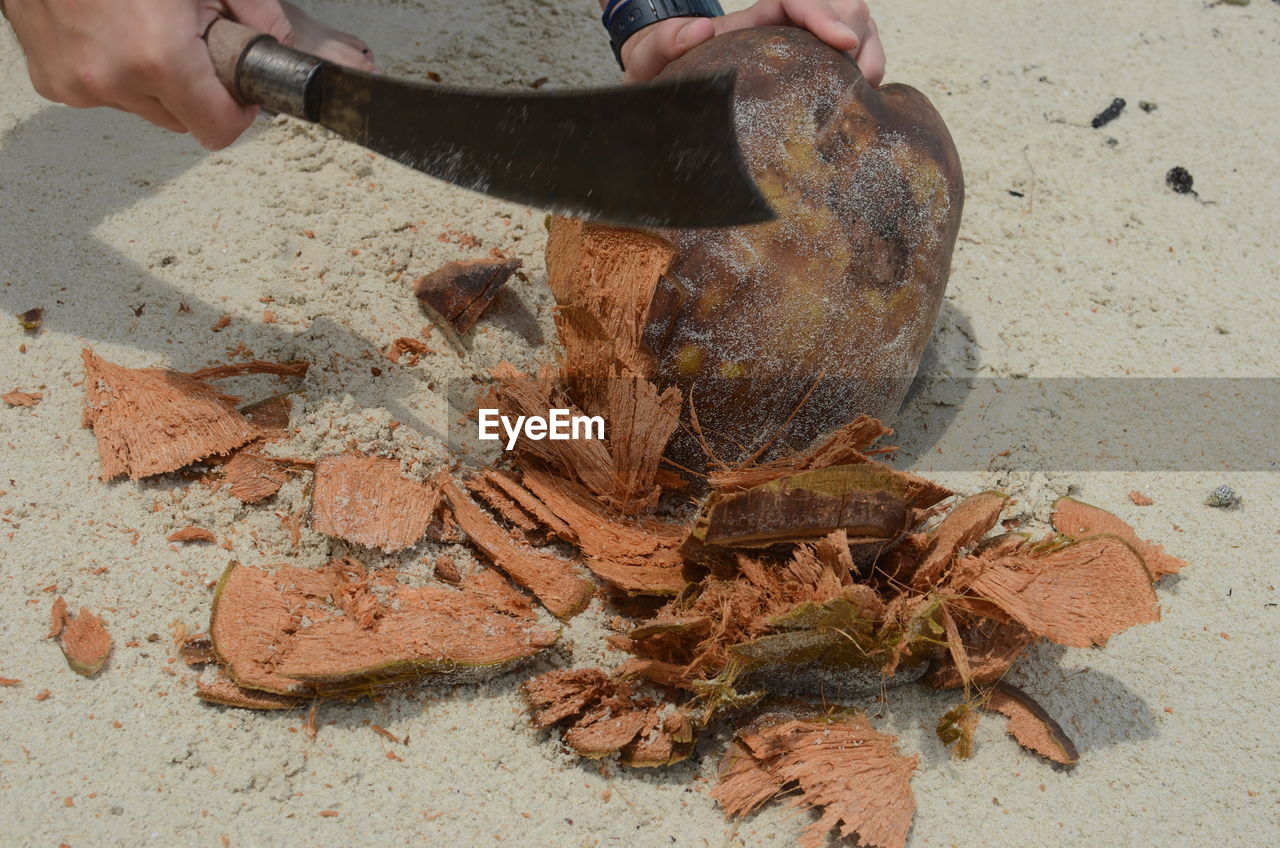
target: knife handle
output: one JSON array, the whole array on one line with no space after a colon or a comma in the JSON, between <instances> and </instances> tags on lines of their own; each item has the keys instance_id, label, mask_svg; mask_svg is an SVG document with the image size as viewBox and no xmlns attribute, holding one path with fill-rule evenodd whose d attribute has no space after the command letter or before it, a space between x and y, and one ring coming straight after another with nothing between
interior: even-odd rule
<instances>
[{"instance_id":1,"label":"knife handle","mask_svg":"<svg viewBox=\"0 0 1280 848\"><path fill-rule=\"evenodd\" d=\"M317 57L282 45L273 37L225 18L219 18L206 30L205 39L218 78L238 102L245 105L258 105L270 110L313 122L318 119L318 105L314 96L309 96L312 81L324 62Z\"/></svg>"}]
</instances>

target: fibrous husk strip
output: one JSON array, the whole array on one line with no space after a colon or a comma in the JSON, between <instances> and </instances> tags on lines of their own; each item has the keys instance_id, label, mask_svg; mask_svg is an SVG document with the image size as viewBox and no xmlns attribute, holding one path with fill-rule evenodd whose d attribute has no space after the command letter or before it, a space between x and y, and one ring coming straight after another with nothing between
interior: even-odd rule
<instances>
[{"instance_id":1,"label":"fibrous husk strip","mask_svg":"<svg viewBox=\"0 0 1280 848\"><path fill-rule=\"evenodd\" d=\"M523 481L529 492L570 529L573 541L585 556L585 563L590 570L616 590L634 595L675 595L688 584L684 562L678 551L688 533L686 526L666 523L653 519L630 519L611 513L584 489L573 482L542 470L531 468L524 473Z\"/></svg>"},{"instance_id":2,"label":"fibrous husk strip","mask_svg":"<svg viewBox=\"0 0 1280 848\"><path fill-rule=\"evenodd\" d=\"M738 733L723 762L719 783L711 792L730 818L747 814L782 793L786 786L796 784L800 793L790 802L797 807L817 810L820 818L805 830L799 843L806 848L825 846L832 830L844 837L856 837L860 844L877 848L903 848L916 806L909 782L919 759L898 754L895 737L875 731L862 713L844 710L827 716L796 717L785 713L762 717Z\"/></svg>"},{"instance_id":3,"label":"fibrous husk strip","mask_svg":"<svg viewBox=\"0 0 1280 848\"><path fill-rule=\"evenodd\" d=\"M198 380L220 379L255 374L271 374L283 377L305 377L310 365L307 361L298 360L282 363L278 363L260 360L250 360L245 362L222 364L199 369L189 373L191 377Z\"/></svg>"},{"instance_id":4,"label":"fibrous husk strip","mask_svg":"<svg viewBox=\"0 0 1280 848\"><path fill-rule=\"evenodd\" d=\"M1136 549L1143 558L1154 579L1158 579L1164 575L1177 573L1188 563L1165 552L1162 545L1140 539L1132 526L1110 512L1069 497L1063 497L1055 502L1051 519L1052 524L1057 531L1072 538L1079 538L1100 534L1111 534L1122 538Z\"/></svg>"},{"instance_id":5,"label":"fibrous husk strip","mask_svg":"<svg viewBox=\"0 0 1280 848\"><path fill-rule=\"evenodd\" d=\"M290 469L287 464L265 455L264 450L267 443L285 438L288 434L292 403L288 395L278 395L241 408L242 414L262 431L262 436L234 452L223 468L223 474L231 495L244 503L258 503L275 495L290 478Z\"/></svg>"},{"instance_id":6,"label":"fibrous husk strip","mask_svg":"<svg viewBox=\"0 0 1280 848\"><path fill-rule=\"evenodd\" d=\"M617 753L621 762L631 766L662 766L681 761L692 751L693 725L689 716L675 705L663 703L637 692L634 684L626 679L610 676L601 670L588 668L552 671L527 681L520 689L531 712L531 722L537 728L564 727L563 742L583 757L598 758Z\"/></svg>"},{"instance_id":7,"label":"fibrous husk strip","mask_svg":"<svg viewBox=\"0 0 1280 848\"><path fill-rule=\"evenodd\" d=\"M994 527L1009 498L1006 494L994 491L987 491L966 498L956 505L929 534L930 545L911 580L912 589L923 592L942 583L949 573L952 563L962 549L973 546Z\"/></svg>"},{"instance_id":8,"label":"fibrous husk strip","mask_svg":"<svg viewBox=\"0 0 1280 848\"><path fill-rule=\"evenodd\" d=\"M970 682L980 685L991 684L1001 679L1020 655L1034 640L1036 636L1015 621L999 621L983 618L970 617L974 623L961 631L960 640L968 662ZM939 688L954 688L965 684L960 671L949 656L941 659L928 678L929 685Z\"/></svg>"},{"instance_id":9,"label":"fibrous husk strip","mask_svg":"<svg viewBox=\"0 0 1280 848\"><path fill-rule=\"evenodd\" d=\"M391 553L412 546L424 535L440 503L441 487L439 482L423 482L403 477L398 460L353 453L323 457L316 466L312 506L312 527L318 532Z\"/></svg>"},{"instance_id":10,"label":"fibrous husk strip","mask_svg":"<svg viewBox=\"0 0 1280 848\"><path fill-rule=\"evenodd\" d=\"M553 645L558 634L539 625L531 608L515 593L493 585L496 574L482 572L465 580L459 590L437 583L417 587L399 584L394 570L385 569L369 574L355 561L340 558L316 569L283 564L261 569L232 563L222 577L216 593L209 631L218 660L239 687L292 696L365 694L406 679L468 677L483 671L500 671Z\"/></svg>"},{"instance_id":11,"label":"fibrous husk strip","mask_svg":"<svg viewBox=\"0 0 1280 848\"><path fill-rule=\"evenodd\" d=\"M14 407L31 407L37 405L42 399L44 395L40 392L25 392L19 389L15 389L0 396L0 400L9 406Z\"/></svg>"},{"instance_id":12,"label":"fibrous husk strip","mask_svg":"<svg viewBox=\"0 0 1280 848\"><path fill-rule=\"evenodd\" d=\"M122 475L135 479L173 471L205 457L227 453L257 437L259 432L235 407L236 400L190 375L162 368L131 369L110 363L87 349L82 354L85 370L84 426L94 429L106 481Z\"/></svg>"},{"instance_id":13,"label":"fibrous husk strip","mask_svg":"<svg viewBox=\"0 0 1280 848\"><path fill-rule=\"evenodd\" d=\"M169 534L166 538L167 541L174 542L212 542L216 540L214 533L208 529L195 526L188 526Z\"/></svg>"},{"instance_id":14,"label":"fibrous husk strip","mask_svg":"<svg viewBox=\"0 0 1280 848\"><path fill-rule=\"evenodd\" d=\"M292 709L306 702L303 698L250 689L237 685L231 677L219 671L212 680L197 682L196 696L204 701L225 706L261 710L281 710Z\"/></svg>"},{"instance_id":15,"label":"fibrous husk strip","mask_svg":"<svg viewBox=\"0 0 1280 848\"><path fill-rule=\"evenodd\" d=\"M1159 608L1149 573L1140 555L1124 540L1114 535L1099 535L1047 549L1046 553L1031 549L1006 556L989 563L971 582L966 596L955 603L979 615L1017 622L1033 634L1070 647L1102 646L1110 636L1134 625L1159 620Z\"/></svg>"},{"instance_id":16,"label":"fibrous husk strip","mask_svg":"<svg viewBox=\"0 0 1280 848\"><path fill-rule=\"evenodd\" d=\"M1001 713L1008 718L1007 730L1021 745L1055 762L1066 765L1073 765L1078 761L1079 755L1073 743L1059 724L1043 710L1037 702L1023 691L1011 685L999 683L988 693L983 705L986 709Z\"/></svg>"},{"instance_id":17,"label":"fibrous husk strip","mask_svg":"<svg viewBox=\"0 0 1280 848\"><path fill-rule=\"evenodd\" d=\"M578 575L573 563L554 555L540 552L510 534L483 512L475 502L449 480L443 483L443 492L454 512L454 519L475 547L516 583L532 592L552 614L565 620L586 608L595 589L590 581Z\"/></svg>"},{"instance_id":18,"label":"fibrous husk strip","mask_svg":"<svg viewBox=\"0 0 1280 848\"><path fill-rule=\"evenodd\" d=\"M60 596L54 602L51 615L52 620L49 638L58 637L60 646L71 669L82 676L93 676L103 668L112 649L113 641L104 624L103 620L82 606L78 615L72 618L64 598Z\"/></svg>"},{"instance_id":19,"label":"fibrous husk strip","mask_svg":"<svg viewBox=\"0 0 1280 848\"><path fill-rule=\"evenodd\" d=\"M548 283L558 305L554 321L566 355L562 372L571 384L583 377L590 379L613 372L615 362L631 374L648 378L654 374L653 355L642 347L641 339L655 290L677 253L666 240L644 233L556 217L552 221L547 248Z\"/></svg>"}]
</instances>

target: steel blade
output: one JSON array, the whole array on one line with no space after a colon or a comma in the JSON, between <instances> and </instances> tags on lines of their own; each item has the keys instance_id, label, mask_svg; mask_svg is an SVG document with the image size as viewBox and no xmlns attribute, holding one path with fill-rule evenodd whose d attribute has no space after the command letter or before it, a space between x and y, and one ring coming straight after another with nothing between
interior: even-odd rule
<instances>
[{"instance_id":1,"label":"steel blade","mask_svg":"<svg viewBox=\"0 0 1280 848\"><path fill-rule=\"evenodd\" d=\"M773 219L773 213L744 166L733 128L733 74L603 89L541 92L472 91L372 75L324 63L307 95L319 123L340 135L417 170L459 186L550 211L630 226L702 227L743 225Z\"/></svg>"}]
</instances>

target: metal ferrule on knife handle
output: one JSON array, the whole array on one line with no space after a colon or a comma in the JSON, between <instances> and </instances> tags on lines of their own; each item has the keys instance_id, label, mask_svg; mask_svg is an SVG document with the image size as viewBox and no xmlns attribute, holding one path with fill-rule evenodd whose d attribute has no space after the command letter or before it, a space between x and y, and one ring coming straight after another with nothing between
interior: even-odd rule
<instances>
[{"instance_id":1,"label":"metal ferrule on knife handle","mask_svg":"<svg viewBox=\"0 0 1280 848\"><path fill-rule=\"evenodd\" d=\"M272 37L224 18L213 22L205 36L217 75L238 102L247 105L260 105L265 109L313 122L319 119L318 93L310 84L324 63L321 59L285 46Z\"/></svg>"}]
</instances>

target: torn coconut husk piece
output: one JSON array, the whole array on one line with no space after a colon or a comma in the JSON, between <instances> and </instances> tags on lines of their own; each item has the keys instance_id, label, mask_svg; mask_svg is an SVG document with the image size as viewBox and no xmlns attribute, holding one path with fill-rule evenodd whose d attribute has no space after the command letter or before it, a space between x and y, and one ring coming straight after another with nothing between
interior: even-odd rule
<instances>
[{"instance_id":1,"label":"torn coconut husk piece","mask_svg":"<svg viewBox=\"0 0 1280 848\"><path fill-rule=\"evenodd\" d=\"M985 564L969 585L966 594L953 603L961 608L995 620L1016 622L1034 634L1071 647L1103 646L1110 636L1134 625L1159 620L1159 606L1149 573L1140 555L1126 541L1115 535L1098 535L1060 545L1031 546Z\"/></svg>"},{"instance_id":2,"label":"torn coconut husk piece","mask_svg":"<svg viewBox=\"0 0 1280 848\"><path fill-rule=\"evenodd\" d=\"M912 588L920 592L927 591L943 582L949 573L952 563L962 549L972 547L994 527L1009 499L1009 495L994 491L987 491L966 498L956 504L929 534L929 547L911 579Z\"/></svg>"},{"instance_id":3,"label":"torn coconut husk piece","mask_svg":"<svg viewBox=\"0 0 1280 848\"><path fill-rule=\"evenodd\" d=\"M302 698L250 689L237 685L231 677L220 671L212 680L197 682L196 693L197 697L204 701L225 706L261 710L285 710L300 706L306 701Z\"/></svg>"},{"instance_id":4,"label":"torn coconut husk piece","mask_svg":"<svg viewBox=\"0 0 1280 848\"><path fill-rule=\"evenodd\" d=\"M426 532L439 506L441 491L438 481L426 483L403 477L398 460L355 453L326 456L316 464L311 519L313 530L390 553L415 545Z\"/></svg>"},{"instance_id":5,"label":"torn coconut husk piece","mask_svg":"<svg viewBox=\"0 0 1280 848\"><path fill-rule=\"evenodd\" d=\"M1078 761L1079 755L1073 743L1059 724L1032 698L1020 689L1007 684L997 683L982 702L983 708L1005 715L1008 719L1007 730L1021 745L1055 762L1065 765L1073 765Z\"/></svg>"},{"instance_id":6,"label":"torn coconut husk piece","mask_svg":"<svg viewBox=\"0 0 1280 848\"><path fill-rule=\"evenodd\" d=\"M175 531L166 536L166 540L172 542L215 542L216 538L213 532L205 528L192 525Z\"/></svg>"},{"instance_id":7,"label":"torn coconut husk piece","mask_svg":"<svg viewBox=\"0 0 1280 848\"><path fill-rule=\"evenodd\" d=\"M369 574L354 560L338 559L316 569L285 565L257 568L232 563L221 578L215 596L209 632L218 659L238 687L291 696L342 696L366 694L410 678L470 679L480 672L500 672L554 644L558 634L539 625L531 607L489 571L470 576L459 590L437 583L421 586L401 585L391 568Z\"/></svg>"},{"instance_id":8,"label":"torn coconut husk piece","mask_svg":"<svg viewBox=\"0 0 1280 848\"><path fill-rule=\"evenodd\" d=\"M837 530L844 530L853 539L881 541L891 540L906 530L911 517L902 486L894 476L883 472L883 467L869 464L835 466L788 475L733 494L713 496L707 507L708 525L704 540L706 544L733 547L760 547L824 537Z\"/></svg>"},{"instance_id":9,"label":"torn coconut husk piece","mask_svg":"<svg viewBox=\"0 0 1280 848\"><path fill-rule=\"evenodd\" d=\"M85 370L84 426L92 428L97 439L105 481L123 475L135 479L173 471L205 457L230 452L258 436L258 430L234 407L236 399L187 374L160 368L130 369L108 362L87 349L82 354Z\"/></svg>"},{"instance_id":10,"label":"torn coconut husk piece","mask_svg":"<svg viewBox=\"0 0 1280 848\"><path fill-rule=\"evenodd\" d=\"M606 674L598 669L555 670L527 681L520 690L531 711L531 724L541 729L562 726L564 744L583 757L598 758L617 753L622 764L639 767L668 765L684 759L693 751L693 724L689 716L677 707L637 693L633 683Z\"/></svg>"},{"instance_id":11,"label":"torn coconut husk piece","mask_svg":"<svg viewBox=\"0 0 1280 848\"><path fill-rule=\"evenodd\" d=\"M836 430L824 440L808 450L786 456L762 464L750 464L711 471L708 478L713 492L725 494L751 488L800 472L849 465L866 465L878 469L881 474L894 479L894 489L913 509L928 509L953 494L950 490L930 480L899 470L870 458L867 454L876 440L893 432L876 419L863 415Z\"/></svg>"},{"instance_id":12,"label":"torn coconut husk piece","mask_svg":"<svg viewBox=\"0 0 1280 848\"><path fill-rule=\"evenodd\" d=\"M292 405L288 395L279 395L242 408L241 413L263 432L261 436L236 451L223 467L223 479L229 486L229 493L243 503L258 503L275 495L291 477L294 470L289 462L267 456L264 449L267 444L287 437Z\"/></svg>"},{"instance_id":13,"label":"torn coconut husk piece","mask_svg":"<svg viewBox=\"0 0 1280 848\"><path fill-rule=\"evenodd\" d=\"M1136 549L1144 560L1154 579L1179 572L1188 563L1165 552L1161 545L1139 538L1133 527L1108 511L1069 497L1064 497L1057 500L1054 504L1051 522L1057 531L1073 539L1100 534L1112 534L1123 539Z\"/></svg>"},{"instance_id":14,"label":"torn coconut husk piece","mask_svg":"<svg viewBox=\"0 0 1280 848\"><path fill-rule=\"evenodd\" d=\"M572 535L567 539L584 554L586 567L613 589L631 595L675 595L689 583L685 563L679 551L689 532L684 525L667 523L652 519L628 519L611 513L584 489L573 482L539 469L529 469L522 475L526 490L567 526Z\"/></svg>"},{"instance_id":15,"label":"torn coconut husk piece","mask_svg":"<svg viewBox=\"0 0 1280 848\"><path fill-rule=\"evenodd\" d=\"M112 648L113 641L104 624L103 620L89 611L86 607L81 607L79 614L72 618L64 598L60 595L53 604L51 615L52 621L48 638L58 638L60 646L71 669L82 676L90 677L98 673L105 664Z\"/></svg>"},{"instance_id":16,"label":"torn coconut husk piece","mask_svg":"<svg viewBox=\"0 0 1280 848\"><path fill-rule=\"evenodd\" d=\"M585 609L595 591L592 583L577 574L574 564L557 556L537 551L510 534L483 512L475 502L450 481L444 481L442 491L452 508L457 525L476 547L496 566L510 577L512 581L532 592L552 614L562 619L570 618Z\"/></svg>"},{"instance_id":17,"label":"torn coconut husk piece","mask_svg":"<svg viewBox=\"0 0 1280 848\"><path fill-rule=\"evenodd\" d=\"M467 333L489 306L500 290L523 263L518 259L509 260L480 259L476 260L450 262L433 272L417 279L414 284L414 294L424 304L430 307L454 329L459 333Z\"/></svg>"},{"instance_id":18,"label":"torn coconut husk piece","mask_svg":"<svg viewBox=\"0 0 1280 848\"><path fill-rule=\"evenodd\" d=\"M615 362L633 374L651 378L654 368L653 354L642 347L642 337L658 283L677 255L669 243L654 235L559 217L552 219L546 253L549 286L558 305L555 315L556 330L566 354L562 372L570 382L613 372Z\"/></svg>"},{"instance_id":19,"label":"torn coconut husk piece","mask_svg":"<svg viewBox=\"0 0 1280 848\"><path fill-rule=\"evenodd\" d=\"M1023 626L1013 621L997 621L985 618L972 617L973 624L963 629L960 635L960 643L967 661L969 683L987 685L999 681L1028 646L1037 638ZM928 683L937 688L955 688L964 685L964 678L949 655L942 658L929 674Z\"/></svg>"},{"instance_id":20,"label":"torn coconut husk piece","mask_svg":"<svg viewBox=\"0 0 1280 848\"><path fill-rule=\"evenodd\" d=\"M19 389L15 389L0 396L0 400L11 407L32 407L38 404L43 398L42 392L25 392Z\"/></svg>"},{"instance_id":21,"label":"torn coconut husk piece","mask_svg":"<svg viewBox=\"0 0 1280 848\"><path fill-rule=\"evenodd\" d=\"M767 713L738 731L721 766L720 781L711 793L729 817L746 815L784 792L788 786L796 786L799 793L790 803L798 807L817 810L819 817L801 836L800 845L810 848L826 845L831 831L876 848L900 848L905 845L916 803L909 783L918 763L918 757L898 754L896 737L874 731L864 714L849 709L822 715L787 712Z\"/></svg>"},{"instance_id":22,"label":"torn coconut husk piece","mask_svg":"<svg viewBox=\"0 0 1280 848\"><path fill-rule=\"evenodd\" d=\"M310 362L300 360L278 363L255 359L243 362L213 365L189 373L192 378L203 381L259 374L265 374L283 377L305 377L310 367Z\"/></svg>"}]
</instances>

